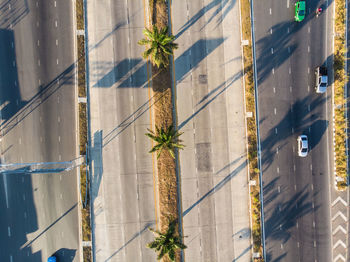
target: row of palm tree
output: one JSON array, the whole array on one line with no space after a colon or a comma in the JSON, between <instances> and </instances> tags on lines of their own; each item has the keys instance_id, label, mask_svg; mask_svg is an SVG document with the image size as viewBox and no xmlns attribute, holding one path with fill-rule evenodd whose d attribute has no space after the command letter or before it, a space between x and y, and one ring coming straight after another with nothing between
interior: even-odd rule
<instances>
[{"instance_id":1,"label":"row of palm tree","mask_svg":"<svg viewBox=\"0 0 350 262\"><path fill-rule=\"evenodd\" d=\"M142 55L144 59L150 58L151 62L159 68L167 68L169 65L169 57L178 46L174 41L175 37L168 34L168 27L159 29L155 26L151 29L145 29L143 31L145 38L139 41L138 44L146 46L146 49ZM157 260L161 260L166 255L171 261L175 261L176 253L176 249L183 249L188 248L182 242L181 238L177 233L176 229L177 223L176 221L170 221L166 231L164 233L150 229L156 236L154 240L146 246L155 250L158 254ZM155 126L156 130L155 132L149 129L145 135L151 139L156 143L149 152L150 153L157 152L157 159L159 158L163 150L167 150L174 159L175 157L175 149L184 149L184 146L179 138L182 133L179 132L171 125L167 128Z\"/></svg>"}]
</instances>

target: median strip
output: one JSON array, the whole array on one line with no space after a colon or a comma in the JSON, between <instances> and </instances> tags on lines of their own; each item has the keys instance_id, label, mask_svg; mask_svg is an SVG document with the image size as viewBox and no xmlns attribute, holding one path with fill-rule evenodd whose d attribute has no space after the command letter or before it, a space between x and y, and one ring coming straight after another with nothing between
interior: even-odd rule
<instances>
[{"instance_id":1,"label":"median strip","mask_svg":"<svg viewBox=\"0 0 350 262\"><path fill-rule=\"evenodd\" d=\"M241 16L242 36L242 40L248 40L243 47L244 78L245 97L247 117L246 120L248 152L249 172L250 186L251 208L252 231L253 243L253 257L254 261L263 261L261 257L262 252L261 231L261 218L260 187L258 163L257 154L257 136L255 99L253 74L252 41L251 31L250 2L249 0L240 0L241 8Z\"/></svg>"},{"instance_id":2,"label":"median strip","mask_svg":"<svg viewBox=\"0 0 350 262\"><path fill-rule=\"evenodd\" d=\"M77 64L78 97L79 109L78 115L79 119L79 149L80 155L87 155L86 149L87 147L87 114L86 93L85 48L84 23L84 15L83 0L76 0L76 4L75 8L76 12L76 21L77 33L76 37L77 47L77 53L78 57ZM90 213L90 204L88 170L86 164L80 165L80 184L81 208L83 252L83 262L92 262L91 232Z\"/></svg>"},{"instance_id":3,"label":"median strip","mask_svg":"<svg viewBox=\"0 0 350 262\"><path fill-rule=\"evenodd\" d=\"M335 32L334 41L334 98L333 103L334 139L335 169L335 186L337 190L342 191L346 189L348 184L347 177L347 164L346 141L346 136L347 122L345 116L346 105L345 90L345 84L346 80L345 73L345 53L346 49L345 42L345 0L335 0L335 17L334 28Z\"/></svg>"}]
</instances>

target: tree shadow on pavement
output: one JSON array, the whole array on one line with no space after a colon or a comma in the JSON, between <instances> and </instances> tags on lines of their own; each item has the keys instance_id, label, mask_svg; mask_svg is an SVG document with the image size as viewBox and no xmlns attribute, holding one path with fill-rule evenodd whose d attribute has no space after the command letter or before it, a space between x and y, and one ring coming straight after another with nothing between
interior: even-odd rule
<instances>
[{"instance_id":1,"label":"tree shadow on pavement","mask_svg":"<svg viewBox=\"0 0 350 262\"><path fill-rule=\"evenodd\" d=\"M273 206L271 210L267 210L269 215L265 215L265 231L266 241L278 240L285 244L289 240L292 235L290 229L296 226L297 221L304 216L318 209L318 206L312 207L312 203L310 199L310 195L307 191L307 185L301 191L297 193L287 201L276 203ZM264 209L265 209L264 213L268 213L265 210L269 208L265 206Z\"/></svg>"},{"instance_id":2,"label":"tree shadow on pavement","mask_svg":"<svg viewBox=\"0 0 350 262\"><path fill-rule=\"evenodd\" d=\"M296 138L298 134L308 132L308 128L313 126L318 127L325 124L326 122L318 120L315 122L316 117L313 112L317 110L319 106L323 105L327 99L325 96L318 96L312 100L312 96L308 96L301 100L298 100L292 105L290 110L285 115L276 125L265 134L261 134L261 147L262 153L261 157L262 163L262 172L266 171L274 160L276 153L276 146L280 146L279 143L282 142L284 143L291 136ZM320 138L327 129L323 128L321 130L317 130L319 133L313 141L313 147L319 142ZM292 128L294 128L294 135L292 132ZM310 111L307 109L310 104ZM276 128L278 131L278 136L276 133Z\"/></svg>"},{"instance_id":3,"label":"tree shadow on pavement","mask_svg":"<svg viewBox=\"0 0 350 262\"><path fill-rule=\"evenodd\" d=\"M182 79L195 68L196 68L201 61L215 49L224 42L225 39L220 38L216 39L199 40L175 60L175 68L182 68L178 70L176 69L176 78L178 82ZM133 87L138 88L148 86L147 76L146 74L136 73L138 72L146 70L146 64L136 59L134 61L139 67L132 72L127 70L121 70L120 68L130 68L127 60L122 62L123 66L119 64L107 74L111 74L106 78L102 77L98 82L101 81L100 84L110 87L117 81L121 82L117 87ZM112 141L120 134L151 108L155 102L152 96L151 98L141 105L137 110L127 117L122 120L118 125L107 133L103 138L103 147L107 146ZM219 92L219 95L226 90L229 86L241 76L241 72L230 78L227 82L221 85L216 89L224 89ZM183 69L188 64L184 64L194 55L195 57L190 64L191 66L185 70ZM134 79L139 78L134 86L133 82L127 79ZM201 108L204 109L217 95ZM208 52L206 53L199 51L200 47L202 51L207 48ZM120 76L112 77L113 73L121 74Z\"/></svg>"},{"instance_id":4,"label":"tree shadow on pavement","mask_svg":"<svg viewBox=\"0 0 350 262\"><path fill-rule=\"evenodd\" d=\"M269 34L266 36L256 41L256 46L257 60L256 58L257 76L259 86L272 72L272 70L277 68L285 62L293 53L297 49L297 45L292 42L293 32L287 33L291 26L291 22L282 22L276 25L272 26L271 31L272 29L273 34Z\"/></svg>"},{"instance_id":5,"label":"tree shadow on pavement","mask_svg":"<svg viewBox=\"0 0 350 262\"><path fill-rule=\"evenodd\" d=\"M197 41L189 48L176 58L175 63L175 75L176 83L182 80L195 69L198 67L200 62L210 54L219 46L224 43L227 38L215 38L211 39L201 39Z\"/></svg>"},{"instance_id":6,"label":"tree shadow on pavement","mask_svg":"<svg viewBox=\"0 0 350 262\"><path fill-rule=\"evenodd\" d=\"M210 12L210 16L206 21L203 26L199 30L203 30L205 26L207 26L214 18L218 19L216 21L216 27L223 22L224 19L227 15L232 9L236 3L236 0L213 0L213 1L209 3L205 6L202 8L183 25L175 36L177 38L179 37L193 25L200 19Z\"/></svg>"}]
</instances>

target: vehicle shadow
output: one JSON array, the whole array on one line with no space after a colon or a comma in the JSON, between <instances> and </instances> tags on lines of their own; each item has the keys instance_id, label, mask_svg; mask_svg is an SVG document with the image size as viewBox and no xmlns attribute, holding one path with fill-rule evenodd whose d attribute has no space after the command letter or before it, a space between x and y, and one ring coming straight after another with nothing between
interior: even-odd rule
<instances>
[{"instance_id":1,"label":"vehicle shadow","mask_svg":"<svg viewBox=\"0 0 350 262\"><path fill-rule=\"evenodd\" d=\"M73 249L63 248L61 248L52 255L55 255L57 258L57 262L73 262L76 255L77 250Z\"/></svg>"}]
</instances>

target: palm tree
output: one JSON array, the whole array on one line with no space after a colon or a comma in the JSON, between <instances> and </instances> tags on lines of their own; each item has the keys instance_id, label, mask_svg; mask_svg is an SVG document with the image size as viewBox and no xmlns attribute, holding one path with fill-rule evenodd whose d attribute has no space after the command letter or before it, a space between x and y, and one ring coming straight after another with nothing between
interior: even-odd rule
<instances>
[{"instance_id":1,"label":"palm tree","mask_svg":"<svg viewBox=\"0 0 350 262\"><path fill-rule=\"evenodd\" d=\"M160 128L156 126L156 132L155 134L152 130L148 129L149 133L144 134L158 143L148 152L151 153L158 151L157 156L158 159L160 155L163 150L164 149L169 150L168 151L173 158L175 158L174 153L174 149L176 148L183 149L185 146L179 143L183 142L177 138L183 133L179 133L177 130L173 129L172 125L166 129Z\"/></svg>"},{"instance_id":2,"label":"palm tree","mask_svg":"<svg viewBox=\"0 0 350 262\"><path fill-rule=\"evenodd\" d=\"M178 44L172 42L175 40L175 36L171 35L168 35L168 27L163 28L159 30L156 26L153 26L153 31L146 28L142 31L145 36L144 39L138 41L138 45L145 45L149 47L142 55L145 60L151 55L151 60L153 64L157 65L158 68L163 66L166 67L169 65L169 55L173 55L173 50L177 48Z\"/></svg>"},{"instance_id":3,"label":"palm tree","mask_svg":"<svg viewBox=\"0 0 350 262\"><path fill-rule=\"evenodd\" d=\"M167 254L169 258L171 261L175 261L175 253L176 249L184 249L188 247L182 243L181 238L177 235L175 231L176 227L176 221L173 221L169 223L169 224L167 231L163 233L156 231L151 228L149 229L156 235L155 240L147 244L147 247L155 250L158 254L157 260L158 259L159 260L165 256Z\"/></svg>"}]
</instances>

